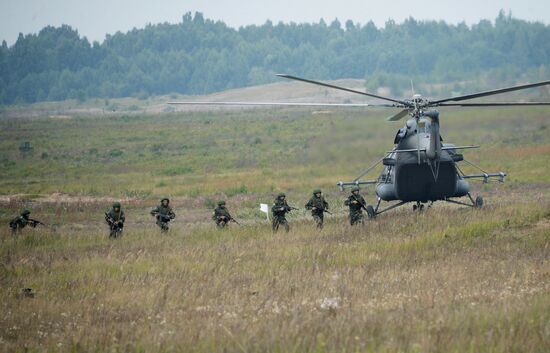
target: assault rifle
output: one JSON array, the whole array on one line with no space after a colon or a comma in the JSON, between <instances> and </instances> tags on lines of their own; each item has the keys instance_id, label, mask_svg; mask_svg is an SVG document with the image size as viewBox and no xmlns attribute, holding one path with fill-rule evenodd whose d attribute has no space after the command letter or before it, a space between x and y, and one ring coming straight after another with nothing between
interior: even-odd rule
<instances>
[{"instance_id":1,"label":"assault rifle","mask_svg":"<svg viewBox=\"0 0 550 353\"><path fill-rule=\"evenodd\" d=\"M240 226L242 225L235 219L231 217L230 220L231 221L235 223Z\"/></svg>"},{"instance_id":2,"label":"assault rifle","mask_svg":"<svg viewBox=\"0 0 550 353\"><path fill-rule=\"evenodd\" d=\"M312 208L309 208L312 212L318 210L322 210L322 212L327 213L331 215L333 215L333 213L324 208L311 207ZM315 208L315 210L312 209Z\"/></svg>"},{"instance_id":3,"label":"assault rifle","mask_svg":"<svg viewBox=\"0 0 550 353\"><path fill-rule=\"evenodd\" d=\"M171 215L162 214L158 212L153 212L151 213L154 217L155 216L162 222L166 223L171 221L174 217L170 216Z\"/></svg>"},{"instance_id":4,"label":"assault rifle","mask_svg":"<svg viewBox=\"0 0 550 353\"><path fill-rule=\"evenodd\" d=\"M293 210L298 210L300 209L292 206L286 205L278 205L276 206L277 212L282 212L278 209L282 208L284 212L289 212Z\"/></svg>"},{"instance_id":5,"label":"assault rifle","mask_svg":"<svg viewBox=\"0 0 550 353\"><path fill-rule=\"evenodd\" d=\"M367 212L368 212L368 211L365 205L360 201L359 201L355 195L353 195L353 199L359 204L360 204L361 208Z\"/></svg>"},{"instance_id":6,"label":"assault rifle","mask_svg":"<svg viewBox=\"0 0 550 353\"><path fill-rule=\"evenodd\" d=\"M105 213L105 219L110 226L115 227L113 226L120 227L122 223L119 219L118 221L114 219L107 213Z\"/></svg>"},{"instance_id":7,"label":"assault rifle","mask_svg":"<svg viewBox=\"0 0 550 353\"><path fill-rule=\"evenodd\" d=\"M48 225L38 220L34 219L28 219L29 225L34 228L35 227L39 225L46 227L50 227Z\"/></svg>"},{"instance_id":8,"label":"assault rifle","mask_svg":"<svg viewBox=\"0 0 550 353\"><path fill-rule=\"evenodd\" d=\"M235 219L230 215L226 216L224 215L222 215L215 218L218 221L224 221L225 223L232 222L233 222L240 226L241 224Z\"/></svg>"}]
</instances>

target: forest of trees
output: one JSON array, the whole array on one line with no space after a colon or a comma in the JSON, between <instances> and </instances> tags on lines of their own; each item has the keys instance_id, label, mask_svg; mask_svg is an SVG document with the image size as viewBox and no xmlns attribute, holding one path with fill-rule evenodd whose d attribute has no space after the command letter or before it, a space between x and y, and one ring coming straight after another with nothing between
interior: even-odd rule
<instances>
[{"instance_id":1,"label":"forest of trees","mask_svg":"<svg viewBox=\"0 0 550 353\"><path fill-rule=\"evenodd\" d=\"M50 100L77 99L82 100L93 97L111 98L129 96L145 97L170 93L200 94L275 81L274 73L289 73L316 79L391 77L398 75L409 77L422 75L438 82L450 82L471 78L489 70L498 70L504 76L515 77L531 69L544 74L550 59L550 26L541 23L523 21L501 12L495 21L484 20L472 26L464 24L451 25L440 21L418 21L411 18L399 24L389 20L381 29L370 22L363 25L348 21L343 24L336 20L329 24L322 20L312 24L274 24L269 21L260 26L253 25L234 29L221 22L205 19L201 13L183 15L181 23L149 25L144 28L107 36L103 43L91 43L70 26L46 27L37 34L20 35L11 47L3 40L0 50L0 104L9 104Z\"/></svg>"}]
</instances>

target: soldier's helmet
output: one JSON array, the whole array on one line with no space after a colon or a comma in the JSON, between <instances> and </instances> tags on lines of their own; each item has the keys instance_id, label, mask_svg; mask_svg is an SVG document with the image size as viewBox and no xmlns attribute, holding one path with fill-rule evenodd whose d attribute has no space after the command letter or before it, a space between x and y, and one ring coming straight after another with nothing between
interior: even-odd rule
<instances>
[{"instance_id":1,"label":"soldier's helmet","mask_svg":"<svg viewBox=\"0 0 550 353\"><path fill-rule=\"evenodd\" d=\"M112 205L113 209L118 208L120 209L121 207L121 203L119 202L114 202Z\"/></svg>"},{"instance_id":2,"label":"soldier's helmet","mask_svg":"<svg viewBox=\"0 0 550 353\"><path fill-rule=\"evenodd\" d=\"M350 190L353 192L355 192L358 191L356 192L360 191L360 188L357 186L354 187Z\"/></svg>"},{"instance_id":3,"label":"soldier's helmet","mask_svg":"<svg viewBox=\"0 0 550 353\"><path fill-rule=\"evenodd\" d=\"M321 189L317 189L313 190L313 195L319 194L322 193Z\"/></svg>"},{"instance_id":4,"label":"soldier's helmet","mask_svg":"<svg viewBox=\"0 0 550 353\"><path fill-rule=\"evenodd\" d=\"M285 193L279 193L277 196L278 200L279 199L286 197Z\"/></svg>"},{"instance_id":5,"label":"soldier's helmet","mask_svg":"<svg viewBox=\"0 0 550 353\"><path fill-rule=\"evenodd\" d=\"M31 213L28 209L24 209L21 213L21 215L25 216L30 214Z\"/></svg>"},{"instance_id":6,"label":"soldier's helmet","mask_svg":"<svg viewBox=\"0 0 550 353\"><path fill-rule=\"evenodd\" d=\"M223 200L219 200L221 201L218 201L218 206L221 206L226 204L227 203Z\"/></svg>"},{"instance_id":7,"label":"soldier's helmet","mask_svg":"<svg viewBox=\"0 0 550 353\"><path fill-rule=\"evenodd\" d=\"M165 197L161 199L160 202L163 203L161 202L166 201L167 203L171 203L170 202L169 198Z\"/></svg>"}]
</instances>

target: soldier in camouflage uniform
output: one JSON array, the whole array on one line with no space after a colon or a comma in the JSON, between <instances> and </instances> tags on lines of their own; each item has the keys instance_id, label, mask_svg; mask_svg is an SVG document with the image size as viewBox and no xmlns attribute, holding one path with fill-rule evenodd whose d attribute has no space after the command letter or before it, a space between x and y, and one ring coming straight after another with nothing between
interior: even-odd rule
<instances>
[{"instance_id":1,"label":"soldier in camouflage uniform","mask_svg":"<svg viewBox=\"0 0 550 353\"><path fill-rule=\"evenodd\" d=\"M358 223L363 223L363 216L362 209L366 207L366 202L363 197L359 193L359 187L354 187L350 196L345 200L345 205L349 207L349 215L350 223L352 226Z\"/></svg>"},{"instance_id":2,"label":"soldier in camouflage uniform","mask_svg":"<svg viewBox=\"0 0 550 353\"><path fill-rule=\"evenodd\" d=\"M9 225L12 231L12 234L20 233L23 228L28 225L33 226L31 227L36 227L37 223L33 222L30 218L30 211L26 209L25 209L16 217L9 222Z\"/></svg>"},{"instance_id":3,"label":"soldier in camouflage uniform","mask_svg":"<svg viewBox=\"0 0 550 353\"><path fill-rule=\"evenodd\" d=\"M110 228L109 238L117 238L122 236L123 229L125 220L125 215L121 208L120 202L114 202L111 209L105 214L105 219Z\"/></svg>"},{"instance_id":4,"label":"soldier in camouflage uniform","mask_svg":"<svg viewBox=\"0 0 550 353\"><path fill-rule=\"evenodd\" d=\"M223 229L230 221L234 221L233 217L231 216L226 207L226 203L223 199L218 202L218 207L215 209L213 213L212 218L215 222L218 228Z\"/></svg>"},{"instance_id":5,"label":"soldier in camouflage uniform","mask_svg":"<svg viewBox=\"0 0 550 353\"><path fill-rule=\"evenodd\" d=\"M286 201L286 195L283 193L279 193L273 204L271 209L273 218L272 223L272 229L275 233L281 225L284 227L286 232L289 232L290 227L286 218L286 213L290 212L294 208L288 205Z\"/></svg>"},{"instance_id":6,"label":"soldier in camouflage uniform","mask_svg":"<svg viewBox=\"0 0 550 353\"><path fill-rule=\"evenodd\" d=\"M312 216L316 224L317 228L322 229L324 221L324 213L328 210L329 206L327 202L323 196L320 189L313 190L313 195L305 206L306 209L311 211Z\"/></svg>"},{"instance_id":7,"label":"soldier in camouflage uniform","mask_svg":"<svg viewBox=\"0 0 550 353\"><path fill-rule=\"evenodd\" d=\"M175 218L175 214L172 209L169 205L170 201L168 198L161 199L161 204L156 207L151 211L151 215L156 217L157 220L156 223L161 229L162 232L167 232L169 229L168 223Z\"/></svg>"}]
</instances>

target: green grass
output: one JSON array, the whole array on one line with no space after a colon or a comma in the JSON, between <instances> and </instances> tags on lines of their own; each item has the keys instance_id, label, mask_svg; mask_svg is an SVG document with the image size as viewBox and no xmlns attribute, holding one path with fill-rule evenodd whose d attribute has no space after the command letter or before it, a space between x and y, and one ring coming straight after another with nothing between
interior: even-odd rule
<instances>
[{"instance_id":1,"label":"green grass","mask_svg":"<svg viewBox=\"0 0 550 353\"><path fill-rule=\"evenodd\" d=\"M0 118L0 194L63 192L80 195L100 195L149 197L156 198L161 195L186 196L247 193L265 194L280 189L304 192L315 186L332 189L337 180L354 178L361 170L392 147L392 138L399 125L383 121L386 111L338 111L322 115L312 115L310 111L279 109L271 110L256 109L244 111L177 113L159 115L81 116L63 120L44 118ZM465 157L487 170L507 170L513 183L550 182L547 166L550 161L550 135L548 131L548 112L543 109L493 109L489 110L450 110L442 112L442 131L445 141L461 145L482 143L482 149L465 152ZM16 150L21 141L31 141L35 154L24 157Z\"/></svg>"}]
</instances>

